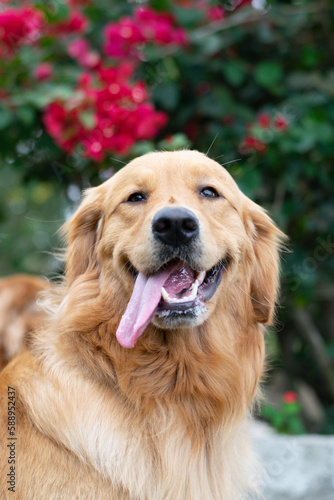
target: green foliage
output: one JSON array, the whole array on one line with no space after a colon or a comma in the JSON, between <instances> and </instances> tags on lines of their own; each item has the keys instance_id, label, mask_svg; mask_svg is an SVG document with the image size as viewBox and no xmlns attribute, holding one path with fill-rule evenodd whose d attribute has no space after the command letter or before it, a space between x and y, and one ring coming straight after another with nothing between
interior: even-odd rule
<instances>
[{"instance_id":1,"label":"green foliage","mask_svg":"<svg viewBox=\"0 0 334 500\"><path fill-rule=\"evenodd\" d=\"M305 433L305 428L301 416L301 408L299 403L297 400L293 402L285 402L284 399L278 408L272 405L262 405L262 417L272 425L278 432L288 434L301 434Z\"/></svg>"}]
</instances>

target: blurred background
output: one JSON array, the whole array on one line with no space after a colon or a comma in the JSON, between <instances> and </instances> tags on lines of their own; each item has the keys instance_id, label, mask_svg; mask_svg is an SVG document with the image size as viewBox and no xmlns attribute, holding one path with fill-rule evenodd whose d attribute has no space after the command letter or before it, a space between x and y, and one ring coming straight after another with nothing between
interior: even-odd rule
<instances>
[{"instance_id":1,"label":"blurred background","mask_svg":"<svg viewBox=\"0 0 334 500\"><path fill-rule=\"evenodd\" d=\"M274 220L290 238L289 249L282 256L282 290L276 327L266 334L269 360L265 391L268 402L262 406L262 417L282 433L334 433L334 171L333 167L334 147L334 6L330 0L270 1L161 0L143 1L105 0L0 0L0 277L21 272L54 277L63 270L51 253L61 245L57 231L79 203L82 189L101 183L135 156L157 149L194 148L206 153L225 166L245 193L268 210Z\"/></svg>"}]
</instances>

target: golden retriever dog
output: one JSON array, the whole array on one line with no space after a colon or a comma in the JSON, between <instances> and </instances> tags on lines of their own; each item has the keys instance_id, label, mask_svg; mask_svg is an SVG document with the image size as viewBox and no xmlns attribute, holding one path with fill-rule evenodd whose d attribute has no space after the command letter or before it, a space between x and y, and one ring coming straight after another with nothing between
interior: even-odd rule
<instances>
[{"instance_id":1,"label":"golden retriever dog","mask_svg":"<svg viewBox=\"0 0 334 500\"><path fill-rule=\"evenodd\" d=\"M6 277L0 279L0 370L13 356L17 354L23 344L24 340L29 333L38 327L45 316L45 312L37 307L36 300L37 294L48 287L47 281L31 275L23 274L18 274Z\"/></svg>"},{"instance_id":2,"label":"golden retriever dog","mask_svg":"<svg viewBox=\"0 0 334 500\"><path fill-rule=\"evenodd\" d=\"M256 463L248 437L248 422L264 363L264 326L272 321L278 285L278 248L283 236L263 210L244 195L224 168L201 153L194 151L150 153L134 160L100 186L87 191L81 204L64 229L68 243L64 283L47 293L48 321L39 331L33 334L28 345L7 366L1 376L1 432L0 471L1 491L8 499L14 490L17 499L27 500L99 499L126 500L241 500L256 490Z\"/></svg>"}]
</instances>

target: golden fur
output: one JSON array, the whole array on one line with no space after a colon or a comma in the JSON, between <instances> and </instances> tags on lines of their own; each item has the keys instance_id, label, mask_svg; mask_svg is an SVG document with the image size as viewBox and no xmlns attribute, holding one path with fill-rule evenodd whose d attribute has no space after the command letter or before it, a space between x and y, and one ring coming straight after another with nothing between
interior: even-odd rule
<instances>
[{"instance_id":1,"label":"golden fur","mask_svg":"<svg viewBox=\"0 0 334 500\"><path fill-rule=\"evenodd\" d=\"M283 236L262 209L243 195L225 169L204 155L193 150L168 153L152 153L136 159L99 187L88 190L80 206L65 228L68 244L65 282L47 294L45 304L49 311L48 324L32 337L30 344L4 369L1 378L2 416L0 423L1 437L7 435L7 385L16 388L17 436L17 467L16 498L26 500L40 499L189 500L238 500L257 490L254 478L257 466L249 444L248 431L249 412L255 397L264 362L264 326L272 321L278 285L278 246ZM201 268L207 271L226 255L230 261L217 291L208 302L206 315L195 325L173 329L163 328L157 319L153 319L133 349L126 349L117 342L115 334L132 292L133 280L128 268L129 261L138 271L148 274L158 267L158 260L150 231L152 217L165 206L181 206L191 209L200 220ZM7 452L4 448L0 452L0 491L6 492ZM199 196L198 187L213 186L224 196L212 201ZM125 203L130 194L139 191L149 193L148 201L140 205Z\"/></svg>"},{"instance_id":2,"label":"golden fur","mask_svg":"<svg viewBox=\"0 0 334 500\"><path fill-rule=\"evenodd\" d=\"M0 279L0 371L11 358L18 353L23 344L25 338L28 333L37 328L45 316L45 312L37 307L36 300L37 294L48 287L47 281L34 276L23 274L18 274L6 277Z\"/></svg>"}]
</instances>

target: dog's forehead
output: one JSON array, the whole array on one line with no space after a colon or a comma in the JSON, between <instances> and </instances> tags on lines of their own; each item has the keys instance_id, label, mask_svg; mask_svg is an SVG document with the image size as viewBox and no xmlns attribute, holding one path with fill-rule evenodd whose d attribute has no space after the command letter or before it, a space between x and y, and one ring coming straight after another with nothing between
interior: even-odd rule
<instances>
[{"instance_id":1,"label":"dog's forehead","mask_svg":"<svg viewBox=\"0 0 334 500\"><path fill-rule=\"evenodd\" d=\"M232 180L227 171L220 165L203 154L196 151L192 151L182 150L184 151L166 152L161 152L149 153L133 160L125 167L124 171L126 170L137 176L145 172L160 176L165 176L169 177L173 174L179 177L185 177L190 176L195 179L198 177L211 176L218 179Z\"/></svg>"},{"instance_id":2,"label":"dog's forehead","mask_svg":"<svg viewBox=\"0 0 334 500\"><path fill-rule=\"evenodd\" d=\"M224 194L233 199L234 202L240 201L241 193L237 185L229 173L219 164L202 153L196 151L184 150L185 151L165 152L159 152L149 153L133 160L119 171L112 179L113 189L119 190L124 189L131 184L136 185L140 188L154 189L160 186L173 185L180 187L186 184L193 187L194 184L203 185L218 184L223 190Z\"/></svg>"}]
</instances>

